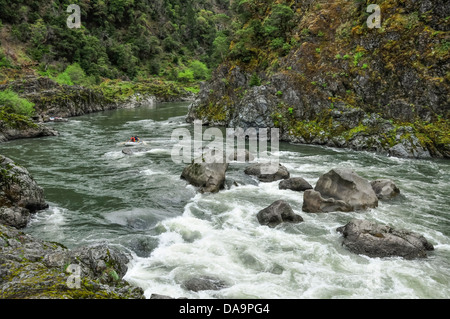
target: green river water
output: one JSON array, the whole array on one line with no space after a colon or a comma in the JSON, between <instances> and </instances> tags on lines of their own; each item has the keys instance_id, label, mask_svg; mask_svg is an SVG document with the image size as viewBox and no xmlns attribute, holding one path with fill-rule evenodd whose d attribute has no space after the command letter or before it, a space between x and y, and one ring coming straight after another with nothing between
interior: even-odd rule
<instances>
[{"instance_id":1,"label":"green river water","mask_svg":"<svg viewBox=\"0 0 450 319\"><path fill-rule=\"evenodd\" d=\"M170 137L176 128L194 129L185 120L189 103L164 103L151 107L115 110L70 119L67 123L50 124L61 133L58 137L13 141L0 145L0 153L26 167L44 190L50 208L35 215L25 231L41 239L59 242L70 248L104 241L129 250L133 256L125 280L143 288L148 298L152 293L189 298L249 298L288 299L369 298L422 298L445 299L450 297L450 162L443 160L417 160L393 158L371 153L302 145L280 144L280 162L287 167L293 177L303 177L314 186L320 176L333 168L350 167L366 179L391 178L401 190L401 196L393 201L381 202L378 208L358 213L309 214L302 212L303 193L278 189L278 182L260 184L243 174L244 164L231 164L227 172L228 179L237 181L240 186L232 186L216 194L201 194L179 177L186 164L175 164L170 157L175 143ZM350 253L341 244L341 237L335 228L345 225L351 218L362 218L417 232L425 236L435 247L427 259L409 260L398 258L370 258ZM281 225L273 229L258 224L256 213L280 198L288 201L296 212L304 218L304 223ZM185 280L200 276L215 276L228 283L228 287L217 291L185 291L182 284ZM121 143L136 134L148 143L149 151L131 156L123 154Z\"/></svg>"}]
</instances>

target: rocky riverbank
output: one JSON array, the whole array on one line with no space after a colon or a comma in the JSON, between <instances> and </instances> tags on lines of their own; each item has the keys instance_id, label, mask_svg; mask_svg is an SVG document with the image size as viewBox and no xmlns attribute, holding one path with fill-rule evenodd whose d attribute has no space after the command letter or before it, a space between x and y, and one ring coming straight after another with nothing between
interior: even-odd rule
<instances>
[{"instance_id":1,"label":"rocky riverbank","mask_svg":"<svg viewBox=\"0 0 450 319\"><path fill-rule=\"evenodd\" d=\"M144 298L142 289L130 286L123 278L127 271L127 265L131 257L127 252L103 243L87 247L82 247L71 250L58 243L42 241L31 236L19 230L26 227L33 214L48 207L44 197L44 192L25 168L19 166L9 159L0 155L0 299L140 299Z\"/></svg>"},{"instance_id":2,"label":"rocky riverbank","mask_svg":"<svg viewBox=\"0 0 450 319\"><path fill-rule=\"evenodd\" d=\"M144 106L151 107L160 102L181 101L190 101L194 100L195 95L178 87L172 87L168 84L160 82L138 83L117 83L113 82L93 87L87 87L72 85L61 85L49 78L32 75L27 75L22 79L0 85L0 91L9 89L17 93L22 97L34 104L35 112L32 121L21 119L19 124L14 117L9 121L0 121L0 143L16 139L41 137L46 136L56 136L58 133L43 124L53 118L61 118L65 119L97 112L125 108L135 108Z\"/></svg>"}]
</instances>

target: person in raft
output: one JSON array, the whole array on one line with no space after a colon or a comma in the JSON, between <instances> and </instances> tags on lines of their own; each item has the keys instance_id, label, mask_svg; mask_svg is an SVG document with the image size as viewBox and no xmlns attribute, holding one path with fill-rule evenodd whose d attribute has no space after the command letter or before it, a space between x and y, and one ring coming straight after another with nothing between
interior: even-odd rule
<instances>
[{"instance_id":1,"label":"person in raft","mask_svg":"<svg viewBox=\"0 0 450 319\"><path fill-rule=\"evenodd\" d=\"M140 142L140 138L137 136L133 136L132 138L131 136L130 142Z\"/></svg>"}]
</instances>

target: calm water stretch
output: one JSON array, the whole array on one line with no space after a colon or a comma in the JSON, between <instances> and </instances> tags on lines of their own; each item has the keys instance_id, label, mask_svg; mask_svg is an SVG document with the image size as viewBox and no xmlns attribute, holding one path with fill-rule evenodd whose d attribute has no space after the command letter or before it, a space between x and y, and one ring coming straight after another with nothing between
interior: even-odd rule
<instances>
[{"instance_id":1,"label":"calm water stretch","mask_svg":"<svg viewBox=\"0 0 450 319\"><path fill-rule=\"evenodd\" d=\"M380 207L361 213L309 214L302 212L303 193L278 189L278 182L260 184L243 174L244 164L231 164L227 174L228 179L237 181L240 187L231 186L217 194L203 196L179 177L185 164L174 164L170 157L174 141L170 141L173 130L181 127L194 128L183 119L188 109L188 103L164 103L152 108L115 110L71 119L68 123L51 124L61 133L59 137L15 141L0 145L0 153L27 167L44 191L51 208L35 215L25 231L41 239L60 242L70 248L100 242L107 242L129 249L134 256L125 279L143 288L148 298L153 293L177 297L200 298L328 298L450 298L450 162L442 160L415 160L391 158L376 154L311 146L280 144L280 162L289 169L292 177L304 177L313 187L321 175L336 167L350 167L366 179L392 178L403 193L401 197L389 202L380 202ZM340 234L335 230L355 217L368 219L417 232L425 236L436 247L427 259L410 261L399 258L370 258L350 253L341 244ZM258 225L256 213L279 199L287 200L296 212L304 218L304 223L281 225L274 229ZM182 284L187 279L203 276L218 277L230 285L218 291L193 292L184 290ZM148 143L149 151L131 156L123 155L121 142L136 134Z\"/></svg>"}]
</instances>

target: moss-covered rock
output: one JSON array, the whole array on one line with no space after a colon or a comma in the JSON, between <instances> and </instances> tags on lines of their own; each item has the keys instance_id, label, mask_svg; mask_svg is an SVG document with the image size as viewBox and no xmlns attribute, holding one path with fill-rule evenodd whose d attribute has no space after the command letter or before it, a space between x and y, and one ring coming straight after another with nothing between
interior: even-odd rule
<instances>
[{"instance_id":1,"label":"moss-covered rock","mask_svg":"<svg viewBox=\"0 0 450 319\"><path fill-rule=\"evenodd\" d=\"M127 282L122 279L126 272L129 255L115 248L104 245L99 245L87 247L81 247L71 251L60 244L42 241L8 226L0 225L0 299L144 299L142 289L130 286ZM71 272L72 269L79 269L79 278L76 272Z\"/></svg>"}]
</instances>

